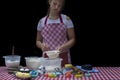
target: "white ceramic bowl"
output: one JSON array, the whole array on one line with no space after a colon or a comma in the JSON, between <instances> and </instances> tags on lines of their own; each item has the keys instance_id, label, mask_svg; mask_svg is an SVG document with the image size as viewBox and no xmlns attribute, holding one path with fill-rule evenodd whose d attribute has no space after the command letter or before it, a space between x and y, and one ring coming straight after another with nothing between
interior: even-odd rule
<instances>
[{"instance_id":1,"label":"white ceramic bowl","mask_svg":"<svg viewBox=\"0 0 120 80\"><path fill-rule=\"evenodd\" d=\"M30 69L38 69L40 67L42 58L40 57L25 57L26 62L26 66Z\"/></svg>"},{"instance_id":2,"label":"white ceramic bowl","mask_svg":"<svg viewBox=\"0 0 120 80\"><path fill-rule=\"evenodd\" d=\"M59 51L57 50L53 50L51 51L47 51L45 52L47 56L51 59L54 59L59 57Z\"/></svg>"}]
</instances>

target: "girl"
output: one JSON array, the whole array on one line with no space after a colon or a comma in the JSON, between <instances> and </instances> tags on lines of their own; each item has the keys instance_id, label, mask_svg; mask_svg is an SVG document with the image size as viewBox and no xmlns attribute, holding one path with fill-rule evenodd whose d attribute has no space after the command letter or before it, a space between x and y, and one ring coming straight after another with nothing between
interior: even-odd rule
<instances>
[{"instance_id":1,"label":"girl","mask_svg":"<svg viewBox=\"0 0 120 80\"><path fill-rule=\"evenodd\" d=\"M60 51L60 55L58 56L63 59L62 64L63 67L66 64L71 63L70 50L69 50L75 43L75 39L74 26L72 21L67 15L63 14L61 14L61 10L62 10L64 4L64 0L50 0L48 1L49 5L49 10L47 15L41 19L40 20L38 23L37 30L37 39L36 43L37 47L41 49L43 52L43 57L45 57L45 52L43 51L54 50L58 50Z\"/></svg>"}]
</instances>

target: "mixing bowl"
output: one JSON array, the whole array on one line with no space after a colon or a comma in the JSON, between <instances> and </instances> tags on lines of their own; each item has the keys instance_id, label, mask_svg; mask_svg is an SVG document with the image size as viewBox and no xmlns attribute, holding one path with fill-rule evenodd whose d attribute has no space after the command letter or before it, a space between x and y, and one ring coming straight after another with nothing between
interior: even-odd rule
<instances>
[{"instance_id":1,"label":"mixing bowl","mask_svg":"<svg viewBox=\"0 0 120 80\"><path fill-rule=\"evenodd\" d=\"M40 67L42 60L42 58L40 57L25 57L26 65L29 69L38 69Z\"/></svg>"},{"instance_id":2,"label":"mixing bowl","mask_svg":"<svg viewBox=\"0 0 120 80\"><path fill-rule=\"evenodd\" d=\"M21 56L17 55L6 55L8 56L3 56L4 59L5 57L5 65L9 68L18 68L20 64L20 60Z\"/></svg>"}]
</instances>

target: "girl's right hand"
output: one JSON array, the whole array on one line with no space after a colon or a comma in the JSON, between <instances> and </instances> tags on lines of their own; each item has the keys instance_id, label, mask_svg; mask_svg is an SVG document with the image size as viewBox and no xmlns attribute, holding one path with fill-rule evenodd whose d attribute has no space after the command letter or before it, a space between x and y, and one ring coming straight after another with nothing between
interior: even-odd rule
<instances>
[{"instance_id":1,"label":"girl's right hand","mask_svg":"<svg viewBox=\"0 0 120 80\"><path fill-rule=\"evenodd\" d=\"M44 43L42 43L41 46L42 51L45 52L43 51L48 51L49 50L48 46Z\"/></svg>"}]
</instances>

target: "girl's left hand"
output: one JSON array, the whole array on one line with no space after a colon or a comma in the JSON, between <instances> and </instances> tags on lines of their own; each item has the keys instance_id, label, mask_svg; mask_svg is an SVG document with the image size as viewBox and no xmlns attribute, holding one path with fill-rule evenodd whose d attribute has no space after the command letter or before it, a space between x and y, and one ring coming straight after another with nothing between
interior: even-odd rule
<instances>
[{"instance_id":1,"label":"girl's left hand","mask_svg":"<svg viewBox=\"0 0 120 80\"><path fill-rule=\"evenodd\" d=\"M60 51L58 52L61 53L65 52L65 49L64 48L60 46L60 47L55 48Z\"/></svg>"}]
</instances>

